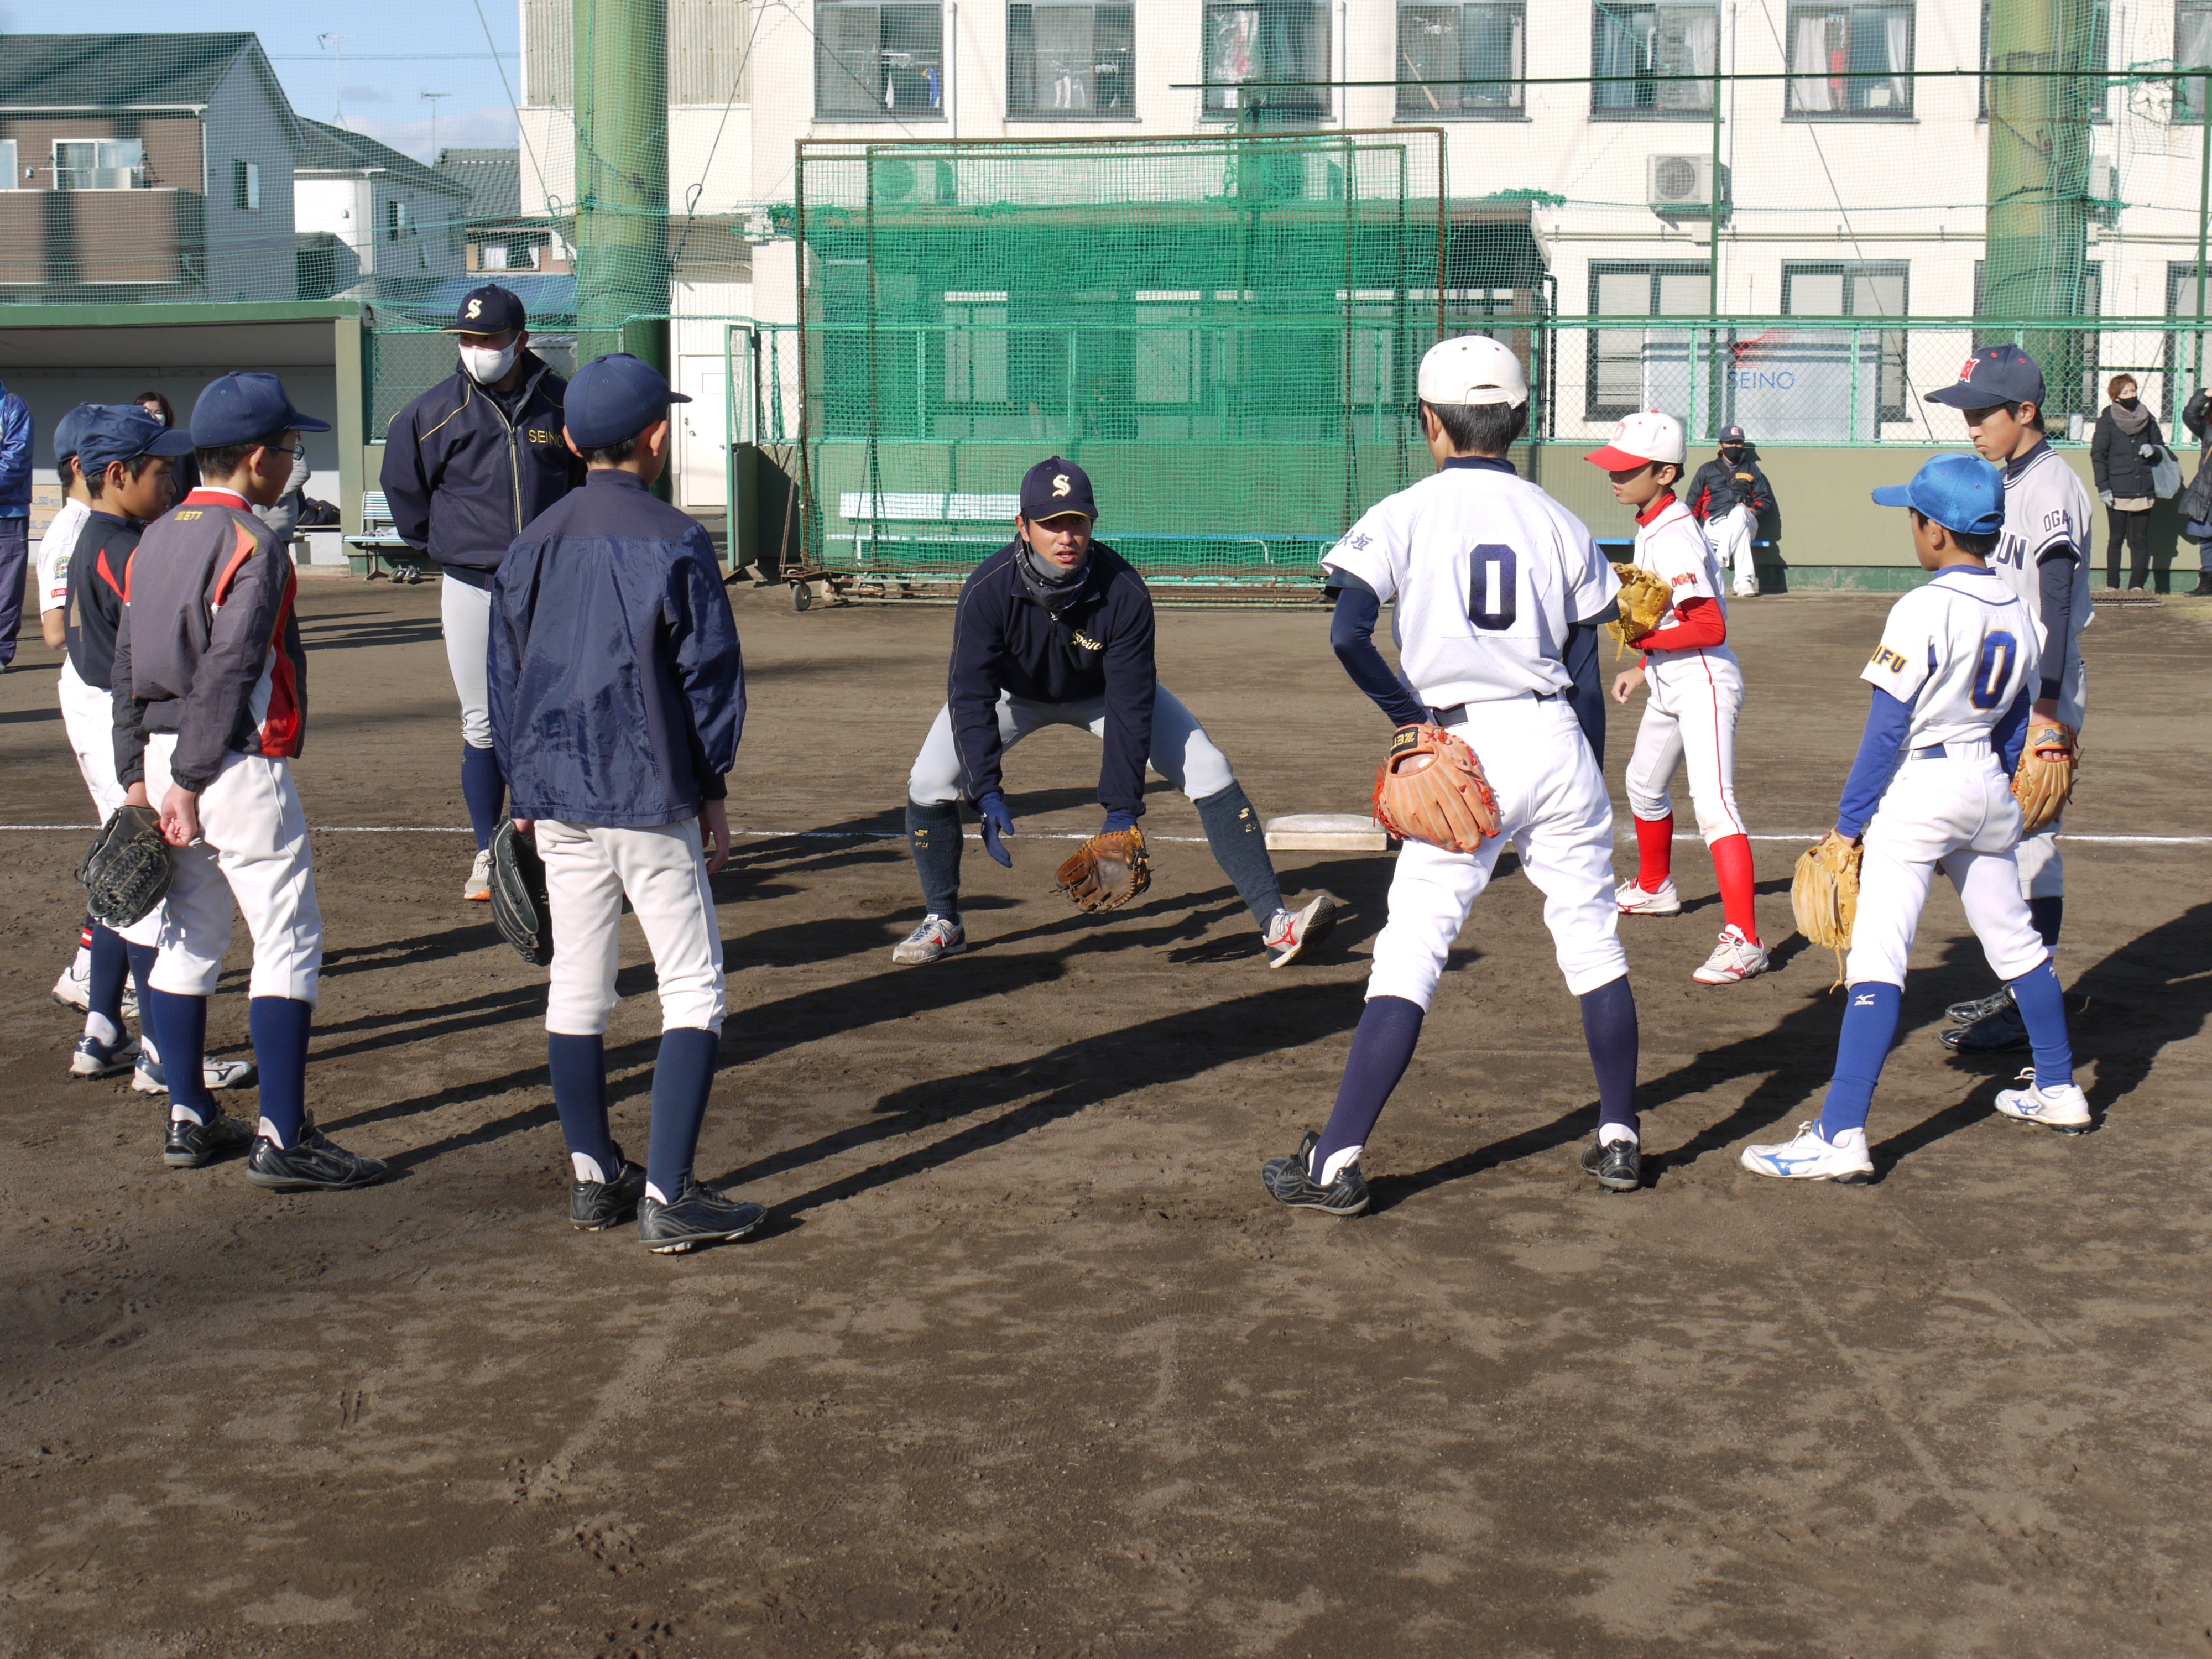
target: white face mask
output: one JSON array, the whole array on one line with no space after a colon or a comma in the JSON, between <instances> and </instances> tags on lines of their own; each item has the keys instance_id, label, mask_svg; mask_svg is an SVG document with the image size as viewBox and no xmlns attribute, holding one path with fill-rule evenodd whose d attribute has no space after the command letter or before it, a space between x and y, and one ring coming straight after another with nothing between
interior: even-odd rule
<instances>
[{"instance_id":1,"label":"white face mask","mask_svg":"<svg viewBox=\"0 0 2212 1659\"><path fill-rule=\"evenodd\" d=\"M501 380L514 366L520 347L519 340L499 350L464 345L459 348L461 362L466 373L478 384L489 386Z\"/></svg>"}]
</instances>

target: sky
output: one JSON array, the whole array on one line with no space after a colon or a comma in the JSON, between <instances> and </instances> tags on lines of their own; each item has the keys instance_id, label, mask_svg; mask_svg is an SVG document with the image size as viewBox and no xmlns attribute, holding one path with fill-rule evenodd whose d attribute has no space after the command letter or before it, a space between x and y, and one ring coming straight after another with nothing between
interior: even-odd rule
<instances>
[{"instance_id":1,"label":"sky","mask_svg":"<svg viewBox=\"0 0 2212 1659\"><path fill-rule=\"evenodd\" d=\"M367 134L426 162L434 161L432 110L435 107L435 148L515 146L516 120L501 72L518 100L521 95L518 0L378 0L370 4L296 0L287 5L255 8L243 22L239 6L204 0L168 0L160 7L133 0L118 9L118 28L163 33L216 32L246 27L257 33L297 112ZM19 5L8 7L9 27L26 27L27 10ZM424 93L448 94L433 101Z\"/></svg>"}]
</instances>

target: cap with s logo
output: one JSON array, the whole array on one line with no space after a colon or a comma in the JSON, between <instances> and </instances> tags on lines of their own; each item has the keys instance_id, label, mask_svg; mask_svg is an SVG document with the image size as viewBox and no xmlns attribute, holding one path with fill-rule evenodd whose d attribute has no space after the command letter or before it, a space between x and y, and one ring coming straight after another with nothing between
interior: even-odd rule
<instances>
[{"instance_id":1,"label":"cap with s logo","mask_svg":"<svg viewBox=\"0 0 2212 1659\"><path fill-rule=\"evenodd\" d=\"M1080 467L1056 455L1034 465L1024 477L1019 497L1021 514L1033 522L1073 513L1095 520L1098 515L1089 477Z\"/></svg>"},{"instance_id":2,"label":"cap with s logo","mask_svg":"<svg viewBox=\"0 0 2212 1659\"><path fill-rule=\"evenodd\" d=\"M471 290L463 298L453 323L441 331L451 333L491 335L527 328L527 313L521 299L512 292L492 283Z\"/></svg>"}]
</instances>

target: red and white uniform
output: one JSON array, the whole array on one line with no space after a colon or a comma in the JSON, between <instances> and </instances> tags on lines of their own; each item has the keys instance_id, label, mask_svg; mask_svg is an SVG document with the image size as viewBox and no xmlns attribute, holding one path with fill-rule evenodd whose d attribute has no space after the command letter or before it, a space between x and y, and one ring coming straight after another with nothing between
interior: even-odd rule
<instances>
[{"instance_id":1,"label":"red and white uniform","mask_svg":"<svg viewBox=\"0 0 2212 1659\"><path fill-rule=\"evenodd\" d=\"M1686 507L1669 489L1638 516L1634 563L1668 585L1671 608L1660 628L1642 641L1648 697L1625 781L1631 811L1641 821L1657 822L1673 815L1669 783L1678 767L1685 767L1700 834L1707 842L1747 833L1737 808L1733 781L1735 728L1745 694L1740 665L1726 642L1727 610L1717 556Z\"/></svg>"}]
</instances>

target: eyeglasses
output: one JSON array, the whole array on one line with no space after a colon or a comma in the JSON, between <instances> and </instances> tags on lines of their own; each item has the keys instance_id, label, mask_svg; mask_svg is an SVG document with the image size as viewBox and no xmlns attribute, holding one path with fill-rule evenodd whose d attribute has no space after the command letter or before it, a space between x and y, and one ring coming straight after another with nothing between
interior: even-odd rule
<instances>
[{"instance_id":1,"label":"eyeglasses","mask_svg":"<svg viewBox=\"0 0 2212 1659\"><path fill-rule=\"evenodd\" d=\"M305 459L307 452L303 440L301 443L297 448L275 445L268 447L275 453L295 459Z\"/></svg>"}]
</instances>

